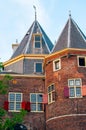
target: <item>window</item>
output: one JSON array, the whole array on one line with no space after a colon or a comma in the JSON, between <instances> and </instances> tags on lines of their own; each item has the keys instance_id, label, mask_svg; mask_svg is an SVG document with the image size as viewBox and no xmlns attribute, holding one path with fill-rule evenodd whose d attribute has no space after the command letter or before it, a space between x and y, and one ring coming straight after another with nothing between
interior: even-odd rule
<instances>
[{"instance_id":1,"label":"window","mask_svg":"<svg viewBox=\"0 0 86 130\"><path fill-rule=\"evenodd\" d=\"M70 79L68 80L69 92L69 96L72 97L81 97L81 85L82 87L81 83L81 79Z\"/></svg>"},{"instance_id":2,"label":"window","mask_svg":"<svg viewBox=\"0 0 86 130\"><path fill-rule=\"evenodd\" d=\"M41 35L35 35L35 48L41 48Z\"/></svg>"},{"instance_id":3,"label":"window","mask_svg":"<svg viewBox=\"0 0 86 130\"><path fill-rule=\"evenodd\" d=\"M36 112L44 111L43 110L42 103L42 99L43 95L38 93L33 93L31 94L30 95L31 108L31 111Z\"/></svg>"},{"instance_id":4,"label":"window","mask_svg":"<svg viewBox=\"0 0 86 130\"><path fill-rule=\"evenodd\" d=\"M42 63L38 63L40 62L36 63L35 64L35 72L38 73L42 73Z\"/></svg>"},{"instance_id":5,"label":"window","mask_svg":"<svg viewBox=\"0 0 86 130\"><path fill-rule=\"evenodd\" d=\"M22 93L15 93L11 92L13 93L9 93L9 98L8 96L9 104L9 111L20 111L21 107L22 97Z\"/></svg>"},{"instance_id":6,"label":"window","mask_svg":"<svg viewBox=\"0 0 86 130\"><path fill-rule=\"evenodd\" d=\"M86 57L78 57L78 65L81 67L86 67Z\"/></svg>"},{"instance_id":7,"label":"window","mask_svg":"<svg viewBox=\"0 0 86 130\"><path fill-rule=\"evenodd\" d=\"M60 69L61 69L61 63L60 59L56 59L58 60L53 61L53 67L54 71L56 71Z\"/></svg>"},{"instance_id":8,"label":"window","mask_svg":"<svg viewBox=\"0 0 86 130\"><path fill-rule=\"evenodd\" d=\"M49 86L48 89L48 103L51 103L55 101L55 88L54 84L53 84Z\"/></svg>"}]
</instances>

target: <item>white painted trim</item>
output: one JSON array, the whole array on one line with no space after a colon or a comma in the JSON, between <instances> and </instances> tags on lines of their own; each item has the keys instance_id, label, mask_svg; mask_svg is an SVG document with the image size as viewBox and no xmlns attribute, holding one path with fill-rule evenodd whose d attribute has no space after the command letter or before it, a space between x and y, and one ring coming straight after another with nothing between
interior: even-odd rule
<instances>
[{"instance_id":1,"label":"white painted trim","mask_svg":"<svg viewBox=\"0 0 86 130\"><path fill-rule=\"evenodd\" d=\"M48 122L49 122L49 121L61 118L69 117L76 116L86 116L86 114L71 114L67 115L62 115L57 117L53 117L45 121Z\"/></svg>"}]
</instances>

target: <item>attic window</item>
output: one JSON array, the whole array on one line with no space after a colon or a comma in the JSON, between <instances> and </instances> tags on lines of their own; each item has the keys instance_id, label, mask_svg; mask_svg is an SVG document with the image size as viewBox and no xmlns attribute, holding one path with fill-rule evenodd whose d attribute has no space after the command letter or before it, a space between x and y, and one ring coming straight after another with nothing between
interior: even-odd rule
<instances>
[{"instance_id":1,"label":"attic window","mask_svg":"<svg viewBox=\"0 0 86 130\"><path fill-rule=\"evenodd\" d=\"M86 57L79 57L78 60L78 65L81 67L86 67Z\"/></svg>"},{"instance_id":2,"label":"attic window","mask_svg":"<svg viewBox=\"0 0 86 130\"><path fill-rule=\"evenodd\" d=\"M35 39L34 37L35 43L34 41L35 45L35 48L41 48L41 35L35 35Z\"/></svg>"}]
</instances>

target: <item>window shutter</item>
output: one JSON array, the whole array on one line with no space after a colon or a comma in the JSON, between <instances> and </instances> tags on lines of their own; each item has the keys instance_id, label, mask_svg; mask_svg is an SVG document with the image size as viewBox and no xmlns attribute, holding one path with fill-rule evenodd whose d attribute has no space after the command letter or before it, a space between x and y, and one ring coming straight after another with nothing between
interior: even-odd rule
<instances>
[{"instance_id":1,"label":"window shutter","mask_svg":"<svg viewBox=\"0 0 86 130\"><path fill-rule=\"evenodd\" d=\"M31 110L30 103L31 102L27 102L26 105L26 110L29 111Z\"/></svg>"},{"instance_id":2,"label":"window shutter","mask_svg":"<svg viewBox=\"0 0 86 130\"><path fill-rule=\"evenodd\" d=\"M21 107L24 111L26 107L26 102L23 101L21 104Z\"/></svg>"},{"instance_id":3,"label":"window shutter","mask_svg":"<svg viewBox=\"0 0 86 130\"><path fill-rule=\"evenodd\" d=\"M47 104L48 102L48 95L47 94L43 94L43 104Z\"/></svg>"},{"instance_id":4,"label":"window shutter","mask_svg":"<svg viewBox=\"0 0 86 130\"><path fill-rule=\"evenodd\" d=\"M4 108L7 112L9 108L9 103L10 102L6 101L4 103Z\"/></svg>"},{"instance_id":5,"label":"window shutter","mask_svg":"<svg viewBox=\"0 0 86 130\"><path fill-rule=\"evenodd\" d=\"M64 87L64 97L67 97L68 99L69 95L69 88L68 87Z\"/></svg>"},{"instance_id":6,"label":"window shutter","mask_svg":"<svg viewBox=\"0 0 86 130\"><path fill-rule=\"evenodd\" d=\"M86 96L86 85L83 85L82 88L82 96Z\"/></svg>"}]
</instances>

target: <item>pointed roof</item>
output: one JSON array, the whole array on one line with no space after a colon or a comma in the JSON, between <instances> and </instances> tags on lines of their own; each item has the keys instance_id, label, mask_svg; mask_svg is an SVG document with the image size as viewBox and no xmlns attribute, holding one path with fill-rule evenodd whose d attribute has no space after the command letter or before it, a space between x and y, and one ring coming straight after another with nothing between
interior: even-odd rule
<instances>
[{"instance_id":1,"label":"pointed roof","mask_svg":"<svg viewBox=\"0 0 86 130\"><path fill-rule=\"evenodd\" d=\"M71 15L69 15L69 18L60 36L55 46L54 47L52 52L54 52L62 50L68 48L73 48L82 49L86 49L86 37L78 26L75 22L71 17Z\"/></svg>"},{"instance_id":2,"label":"pointed roof","mask_svg":"<svg viewBox=\"0 0 86 130\"><path fill-rule=\"evenodd\" d=\"M42 34L42 42L43 50L46 50L42 52L44 53L42 54L49 54L51 51L53 47L53 45L51 41L46 34L39 23L37 22L39 21L35 20L28 31L27 32L26 34L20 43L18 47L14 53L13 54L11 58L11 59L16 57L17 56L21 55L22 54L33 54L32 50L31 52L31 48L32 44L31 46L32 42L31 44L31 39L33 35L34 34L38 33Z\"/></svg>"}]
</instances>

